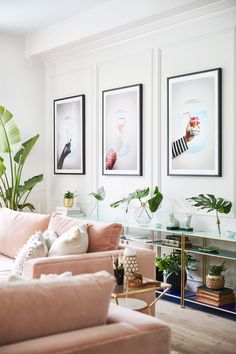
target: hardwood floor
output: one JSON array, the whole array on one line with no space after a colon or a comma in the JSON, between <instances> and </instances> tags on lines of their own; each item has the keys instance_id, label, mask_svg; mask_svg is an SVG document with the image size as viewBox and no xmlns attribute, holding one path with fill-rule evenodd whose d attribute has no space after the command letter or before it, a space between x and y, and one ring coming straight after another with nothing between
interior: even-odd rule
<instances>
[{"instance_id":1,"label":"hardwood floor","mask_svg":"<svg viewBox=\"0 0 236 354\"><path fill-rule=\"evenodd\" d=\"M187 307L182 310L179 305L168 301L160 300L156 305L156 317L166 322L170 325L172 333L171 347L172 351L171 354L236 354L236 319L232 320Z\"/></svg>"}]
</instances>

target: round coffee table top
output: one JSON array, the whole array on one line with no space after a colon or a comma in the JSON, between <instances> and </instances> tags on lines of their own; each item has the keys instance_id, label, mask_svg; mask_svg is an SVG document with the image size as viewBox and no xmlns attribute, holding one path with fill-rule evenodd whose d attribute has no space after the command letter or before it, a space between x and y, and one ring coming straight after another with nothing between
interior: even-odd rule
<instances>
[{"instance_id":1,"label":"round coffee table top","mask_svg":"<svg viewBox=\"0 0 236 354\"><path fill-rule=\"evenodd\" d=\"M131 298L119 298L118 301L120 306L121 306L134 310L141 310L147 308L147 303L144 301L139 299ZM111 299L111 302L116 304L116 300L115 299Z\"/></svg>"}]
</instances>

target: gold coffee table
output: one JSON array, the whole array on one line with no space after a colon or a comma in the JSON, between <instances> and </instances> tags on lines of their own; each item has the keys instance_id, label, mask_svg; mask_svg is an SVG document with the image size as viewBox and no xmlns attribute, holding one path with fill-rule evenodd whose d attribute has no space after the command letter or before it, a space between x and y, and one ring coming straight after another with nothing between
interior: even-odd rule
<instances>
[{"instance_id":1,"label":"gold coffee table","mask_svg":"<svg viewBox=\"0 0 236 354\"><path fill-rule=\"evenodd\" d=\"M126 284L122 285L116 285L116 286L112 294L112 298L115 303L122 306L138 311L146 310L147 308L149 314L151 314L151 307L171 289L171 284L161 282L157 282L152 279L143 278L143 285L139 287L130 287ZM134 298L132 298L132 295L136 295L144 293L151 292L157 290L161 290L162 288L163 292L152 301L149 305L146 301Z\"/></svg>"}]
</instances>

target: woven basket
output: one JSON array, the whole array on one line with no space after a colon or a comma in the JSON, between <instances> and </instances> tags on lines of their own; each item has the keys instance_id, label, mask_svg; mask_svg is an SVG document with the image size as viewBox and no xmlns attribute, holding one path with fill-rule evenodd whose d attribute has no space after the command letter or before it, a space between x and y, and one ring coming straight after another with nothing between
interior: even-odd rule
<instances>
[{"instance_id":1,"label":"woven basket","mask_svg":"<svg viewBox=\"0 0 236 354\"><path fill-rule=\"evenodd\" d=\"M206 278L206 286L211 289L222 289L224 287L225 281L224 277L223 275L217 276L207 275Z\"/></svg>"}]
</instances>

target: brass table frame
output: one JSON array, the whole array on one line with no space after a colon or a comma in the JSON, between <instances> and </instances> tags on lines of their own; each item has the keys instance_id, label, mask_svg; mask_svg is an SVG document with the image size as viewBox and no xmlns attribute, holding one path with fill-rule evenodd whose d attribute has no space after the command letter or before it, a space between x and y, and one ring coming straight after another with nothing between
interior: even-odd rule
<instances>
[{"instance_id":1,"label":"brass table frame","mask_svg":"<svg viewBox=\"0 0 236 354\"><path fill-rule=\"evenodd\" d=\"M138 311L142 311L147 309L149 315L151 315L151 310L152 306L168 292L171 288L171 284L161 282L159 286L155 285L148 285L144 287L136 287L138 288L130 287L130 288L126 285L116 285L115 289L112 294L112 298L116 299L116 304L119 305L119 298L132 298L132 295L136 295L153 291L159 290L163 290L150 304L146 303L146 306L137 310ZM143 282L154 282L154 280L153 279L143 278Z\"/></svg>"}]
</instances>

